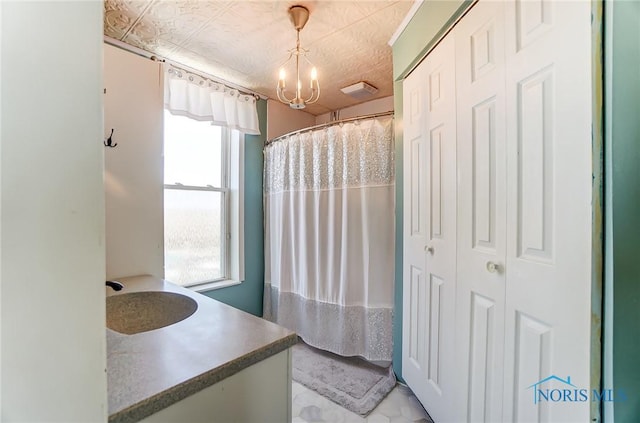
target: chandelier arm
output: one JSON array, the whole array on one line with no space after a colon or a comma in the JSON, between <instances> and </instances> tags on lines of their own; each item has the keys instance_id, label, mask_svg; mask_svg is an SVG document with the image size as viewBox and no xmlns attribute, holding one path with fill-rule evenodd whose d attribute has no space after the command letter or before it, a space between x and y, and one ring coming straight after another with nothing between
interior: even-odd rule
<instances>
[{"instance_id":1,"label":"chandelier arm","mask_svg":"<svg viewBox=\"0 0 640 423\"><path fill-rule=\"evenodd\" d=\"M315 102L319 99L319 92L320 88L318 79L313 80L312 78L310 86L311 91L309 96L307 100L303 100L305 104L311 104ZM307 49L301 48L303 52L302 56L305 62L312 68L314 68L314 64L310 61L306 55L308 51Z\"/></svg>"},{"instance_id":2,"label":"chandelier arm","mask_svg":"<svg viewBox=\"0 0 640 423\"><path fill-rule=\"evenodd\" d=\"M319 96L319 83L318 85L316 81L316 86L315 88L311 88L311 92L310 95L306 101L305 99L305 103L308 104L309 104L313 103L318 100Z\"/></svg>"},{"instance_id":3,"label":"chandelier arm","mask_svg":"<svg viewBox=\"0 0 640 423\"><path fill-rule=\"evenodd\" d=\"M308 103L313 103L317 93L318 93L318 90L315 88L311 88L311 94L309 94L309 98L308 98L303 102ZM319 85L318 88L320 88ZM316 99L317 101L317 98Z\"/></svg>"},{"instance_id":4,"label":"chandelier arm","mask_svg":"<svg viewBox=\"0 0 640 423\"><path fill-rule=\"evenodd\" d=\"M283 89L278 88L276 92L278 98L281 102L290 103L293 101L293 97L292 99L288 99L286 96L285 90Z\"/></svg>"}]
</instances>

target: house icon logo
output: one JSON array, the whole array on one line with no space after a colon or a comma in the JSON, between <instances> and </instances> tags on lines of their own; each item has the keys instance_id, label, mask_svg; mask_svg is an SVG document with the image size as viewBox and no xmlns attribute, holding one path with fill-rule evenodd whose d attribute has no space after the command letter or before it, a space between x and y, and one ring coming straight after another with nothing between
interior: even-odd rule
<instances>
[{"instance_id":1,"label":"house icon logo","mask_svg":"<svg viewBox=\"0 0 640 423\"><path fill-rule=\"evenodd\" d=\"M572 384L570 376L566 376L566 380L555 375L551 375L527 387L527 389L533 388L534 398L534 404L536 404L542 400L548 401L550 400L554 402L564 401L567 396L567 392L570 395L574 391L580 391L576 385ZM542 385L552 381L558 381L564 389L542 389ZM588 396L584 399L588 401Z\"/></svg>"},{"instance_id":2,"label":"house icon logo","mask_svg":"<svg viewBox=\"0 0 640 423\"><path fill-rule=\"evenodd\" d=\"M580 388L572 383L569 375L564 379L555 375L551 375L525 388L533 390L533 401L535 405L541 402L551 402L555 403L562 402L585 402L589 401L598 402L626 401L627 397L625 392L621 390L616 390L614 399L614 389L591 390Z\"/></svg>"}]
</instances>

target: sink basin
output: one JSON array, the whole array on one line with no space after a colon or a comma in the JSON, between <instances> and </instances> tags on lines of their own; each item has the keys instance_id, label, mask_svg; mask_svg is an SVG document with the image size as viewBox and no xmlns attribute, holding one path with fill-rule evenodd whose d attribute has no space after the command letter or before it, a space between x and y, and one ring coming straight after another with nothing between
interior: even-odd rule
<instances>
[{"instance_id":1,"label":"sink basin","mask_svg":"<svg viewBox=\"0 0 640 423\"><path fill-rule=\"evenodd\" d=\"M153 330L168 326L181 321L192 315L197 309L197 303L190 297L172 292L154 291L144 291L110 296L106 298L107 320L107 327L117 332L130 335Z\"/></svg>"}]
</instances>

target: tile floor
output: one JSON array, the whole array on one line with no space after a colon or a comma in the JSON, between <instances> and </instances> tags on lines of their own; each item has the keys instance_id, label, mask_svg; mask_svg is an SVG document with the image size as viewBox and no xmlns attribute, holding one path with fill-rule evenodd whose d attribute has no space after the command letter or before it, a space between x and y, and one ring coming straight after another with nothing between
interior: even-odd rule
<instances>
[{"instance_id":1,"label":"tile floor","mask_svg":"<svg viewBox=\"0 0 640 423\"><path fill-rule=\"evenodd\" d=\"M398 384L377 407L365 418L358 415L340 406L300 384L294 381L292 387L293 423L313 423L317 422L338 423L432 423L431 419L414 395L407 387Z\"/></svg>"}]
</instances>

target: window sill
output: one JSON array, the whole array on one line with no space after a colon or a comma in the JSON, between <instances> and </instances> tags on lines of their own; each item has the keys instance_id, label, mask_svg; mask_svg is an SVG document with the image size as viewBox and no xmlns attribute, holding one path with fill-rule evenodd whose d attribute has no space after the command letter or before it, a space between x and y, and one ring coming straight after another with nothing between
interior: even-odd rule
<instances>
[{"instance_id":1,"label":"window sill","mask_svg":"<svg viewBox=\"0 0 640 423\"><path fill-rule=\"evenodd\" d=\"M196 292L205 292L215 290L232 286L238 285L242 283L241 281L233 280L219 280L221 281L216 281L198 285L192 286L187 288L192 290Z\"/></svg>"}]
</instances>

